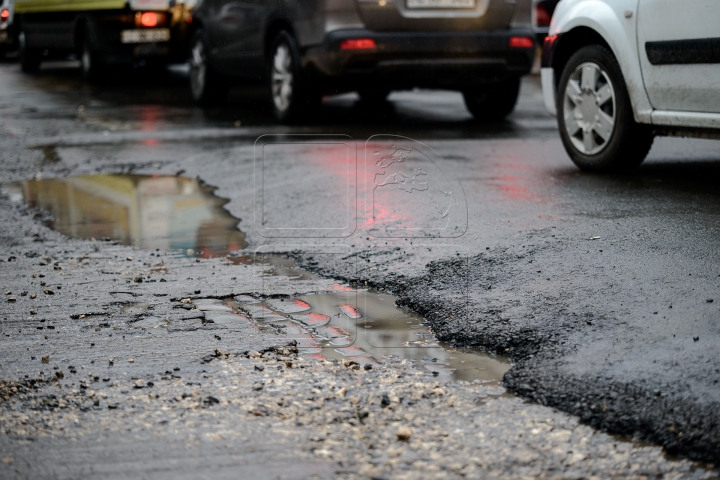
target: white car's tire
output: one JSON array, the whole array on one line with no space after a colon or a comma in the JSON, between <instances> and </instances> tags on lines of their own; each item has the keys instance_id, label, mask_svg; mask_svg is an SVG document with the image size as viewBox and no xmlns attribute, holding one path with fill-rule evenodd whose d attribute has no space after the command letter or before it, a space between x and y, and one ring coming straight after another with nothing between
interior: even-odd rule
<instances>
[{"instance_id":1,"label":"white car's tire","mask_svg":"<svg viewBox=\"0 0 720 480\"><path fill-rule=\"evenodd\" d=\"M565 148L574 163L583 170L598 172L624 172L637 168L646 157L654 138L651 127L635 122L631 103L620 67L612 53L602 45L592 45L581 48L569 59L562 71L557 92L557 116L561 138Z\"/></svg>"}]
</instances>

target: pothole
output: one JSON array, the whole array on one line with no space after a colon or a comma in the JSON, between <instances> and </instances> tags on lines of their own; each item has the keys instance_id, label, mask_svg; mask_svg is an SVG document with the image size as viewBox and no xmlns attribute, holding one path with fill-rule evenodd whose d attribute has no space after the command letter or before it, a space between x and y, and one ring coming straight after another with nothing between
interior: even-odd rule
<instances>
[{"instance_id":1,"label":"pothole","mask_svg":"<svg viewBox=\"0 0 720 480\"><path fill-rule=\"evenodd\" d=\"M144 249L161 249L204 258L223 257L235 264L253 263L252 257L227 255L246 247L245 234L236 228L239 221L223 208L227 200L214 196L214 189L195 179L172 176L113 175L89 175L62 179L31 180L13 184L4 190L13 200L26 202L29 207L48 211L51 215L48 226L70 237L85 239L109 239ZM364 366L394 358L403 358L416 363L438 378L497 383L511 366L505 357L490 355L478 349L456 349L439 343L423 318L396 306L393 295L343 287L342 291L283 298L240 296L222 301L211 299L193 301L196 308L204 312L206 319L219 323L250 321L265 331L296 342L302 354L309 358L348 359ZM281 275L293 279L319 278L314 273L297 268L294 260L267 254L259 261L268 266L264 275ZM500 394L505 391L498 385L494 392ZM142 307L134 306L126 314Z\"/></svg>"},{"instance_id":2,"label":"pothole","mask_svg":"<svg viewBox=\"0 0 720 480\"><path fill-rule=\"evenodd\" d=\"M222 207L228 201L213 195L214 189L197 180L186 177L100 174L57 179L39 179L15 183L4 189L12 200L25 202L29 207L48 211L52 217L46 222L49 227L70 237L85 239L109 239L144 249L175 251L205 258L219 257L246 247L245 234L236 228L238 221Z\"/></svg>"},{"instance_id":3,"label":"pothole","mask_svg":"<svg viewBox=\"0 0 720 480\"><path fill-rule=\"evenodd\" d=\"M474 381L497 384L510 367L510 362L502 356L493 356L479 349L458 349L438 343L431 329L422 317L398 307L394 296L369 290L354 290L348 287L347 291L303 295L292 298L272 298L243 295L223 300L205 299L194 301L195 307L204 312L208 320L224 323L231 319L241 322L251 322L267 333L279 336L284 341L295 341L301 354L310 359L338 359L354 361L363 366L399 357L409 360L440 379ZM492 391L498 394L505 393L503 388L498 386ZM356 301L348 303L350 297Z\"/></svg>"}]
</instances>

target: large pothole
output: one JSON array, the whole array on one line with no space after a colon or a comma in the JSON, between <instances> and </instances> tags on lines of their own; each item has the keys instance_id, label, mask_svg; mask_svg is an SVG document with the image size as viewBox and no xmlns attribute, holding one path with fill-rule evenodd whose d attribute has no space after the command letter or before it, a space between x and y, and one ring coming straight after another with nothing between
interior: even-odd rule
<instances>
[{"instance_id":1,"label":"large pothole","mask_svg":"<svg viewBox=\"0 0 720 480\"><path fill-rule=\"evenodd\" d=\"M72 238L92 239L109 238L124 244L146 249L159 249L207 258L225 257L237 264L254 262L250 256L226 256L246 247L245 234L237 229L238 220L222 207L228 201L214 195L214 189L195 179L172 176L112 175L91 175L62 179L31 180L14 184L5 189L13 200L50 213L46 225ZM438 377L497 383L511 366L507 359L486 353L479 349L455 349L439 343L423 318L397 306L392 295L340 285L338 291L317 293L289 298L274 298L270 296L243 296L224 300L208 299L195 301L195 308L204 312L208 321L252 322L261 329L296 341L301 352L307 356L350 359L364 365L370 365L389 356L402 357L418 363ZM293 260L275 255L263 255L261 262L267 274L299 279L316 277L313 273L296 267Z\"/></svg>"}]
</instances>

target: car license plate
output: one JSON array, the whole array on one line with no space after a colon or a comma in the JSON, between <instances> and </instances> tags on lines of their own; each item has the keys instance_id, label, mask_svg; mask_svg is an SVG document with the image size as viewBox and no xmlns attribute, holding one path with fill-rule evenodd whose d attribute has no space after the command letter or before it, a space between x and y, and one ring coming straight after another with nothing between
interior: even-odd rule
<instances>
[{"instance_id":1,"label":"car license plate","mask_svg":"<svg viewBox=\"0 0 720 480\"><path fill-rule=\"evenodd\" d=\"M170 30L162 28L160 29L147 29L125 30L121 32L121 39L122 43L137 43L160 42L170 41Z\"/></svg>"},{"instance_id":2,"label":"car license plate","mask_svg":"<svg viewBox=\"0 0 720 480\"><path fill-rule=\"evenodd\" d=\"M475 0L406 0L406 6L410 9L464 9L475 8L476 5Z\"/></svg>"}]
</instances>

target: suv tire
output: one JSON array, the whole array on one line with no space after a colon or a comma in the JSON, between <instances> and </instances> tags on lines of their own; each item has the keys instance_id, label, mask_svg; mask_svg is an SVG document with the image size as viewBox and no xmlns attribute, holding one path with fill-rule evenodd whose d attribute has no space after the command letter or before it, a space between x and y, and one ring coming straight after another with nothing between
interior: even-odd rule
<instances>
[{"instance_id":1,"label":"suv tire","mask_svg":"<svg viewBox=\"0 0 720 480\"><path fill-rule=\"evenodd\" d=\"M512 77L504 82L495 84L479 85L476 89L463 91L463 95L467 108L476 119L482 121L493 121L502 120L514 110L519 95L520 87L520 77Z\"/></svg>"},{"instance_id":2,"label":"suv tire","mask_svg":"<svg viewBox=\"0 0 720 480\"><path fill-rule=\"evenodd\" d=\"M297 43L292 35L286 31L280 31L276 36L269 53L268 62L268 71L269 86L273 110L276 118L282 122L294 122L310 115L320 104L321 96L319 92L311 87L306 77L303 73Z\"/></svg>"},{"instance_id":3,"label":"suv tire","mask_svg":"<svg viewBox=\"0 0 720 480\"><path fill-rule=\"evenodd\" d=\"M24 31L21 31L18 37L18 41L19 59L22 71L26 73L34 73L39 70L42 60L42 51L39 49L27 47L26 35Z\"/></svg>"},{"instance_id":4,"label":"suv tire","mask_svg":"<svg viewBox=\"0 0 720 480\"><path fill-rule=\"evenodd\" d=\"M561 74L556 97L558 122L561 138L565 148L572 160L580 169L595 172L626 172L637 168L646 157L654 138L651 127L635 123L633 111L622 72L613 54L602 45L590 45L582 48L570 57Z\"/></svg>"},{"instance_id":5,"label":"suv tire","mask_svg":"<svg viewBox=\"0 0 720 480\"><path fill-rule=\"evenodd\" d=\"M192 100L202 105L217 105L224 101L227 97L229 91L230 83L229 79L225 76L217 72L208 64L207 53L208 50L204 34L202 30L197 30L193 36L190 45L190 87Z\"/></svg>"}]
</instances>

